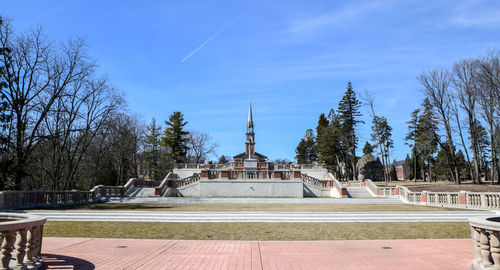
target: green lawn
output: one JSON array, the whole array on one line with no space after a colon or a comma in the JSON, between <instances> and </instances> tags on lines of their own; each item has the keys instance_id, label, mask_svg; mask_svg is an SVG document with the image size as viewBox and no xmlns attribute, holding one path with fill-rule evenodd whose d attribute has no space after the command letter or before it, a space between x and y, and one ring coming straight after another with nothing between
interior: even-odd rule
<instances>
[{"instance_id":1,"label":"green lawn","mask_svg":"<svg viewBox=\"0 0 500 270\"><path fill-rule=\"evenodd\" d=\"M240 211L253 212L258 211L281 212L359 212L382 211L388 212L405 211L454 211L458 210L463 211L463 209L457 209L434 207L419 206L403 204L144 204L122 203L98 203L100 204L83 205L60 208L56 209L87 210L101 210L106 211L110 210L137 211L182 211L201 212L214 211L218 212L231 211Z\"/></svg>"},{"instance_id":2,"label":"green lawn","mask_svg":"<svg viewBox=\"0 0 500 270\"><path fill-rule=\"evenodd\" d=\"M44 228L44 236L53 237L117 238L148 239L206 240L353 240L376 239L435 239L470 238L470 229L467 222L436 222L420 223L416 222L402 223L383 223L379 222L375 223L235 223L166 223L144 222L68 222L48 221Z\"/></svg>"}]
</instances>

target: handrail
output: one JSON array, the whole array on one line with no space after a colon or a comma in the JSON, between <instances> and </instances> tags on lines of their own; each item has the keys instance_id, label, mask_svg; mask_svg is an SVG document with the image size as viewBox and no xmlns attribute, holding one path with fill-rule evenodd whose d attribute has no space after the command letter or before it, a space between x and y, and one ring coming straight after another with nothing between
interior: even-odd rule
<instances>
[{"instance_id":1,"label":"handrail","mask_svg":"<svg viewBox=\"0 0 500 270\"><path fill-rule=\"evenodd\" d=\"M168 186L168 182L172 177L173 179L174 174L171 172L169 172L165 178L162 181L155 189L155 195L160 196L162 195L167 188Z\"/></svg>"},{"instance_id":2,"label":"handrail","mask_svg":"<svg viewBox=\"0 0 500 270\"><path fill-rule=\"evenodd\" d=\"M15 264L13 265L13 269L39 268L42 264L41 251L41 247L43 235L43 227L47 218L33 215L14 213L0 213L0 219L12 220L8 221L0 222L0 235L3 240L0 255L0 263L1 269L11 269L9 267L12 257L15 257Z\"/></svg>"}]
</instances>

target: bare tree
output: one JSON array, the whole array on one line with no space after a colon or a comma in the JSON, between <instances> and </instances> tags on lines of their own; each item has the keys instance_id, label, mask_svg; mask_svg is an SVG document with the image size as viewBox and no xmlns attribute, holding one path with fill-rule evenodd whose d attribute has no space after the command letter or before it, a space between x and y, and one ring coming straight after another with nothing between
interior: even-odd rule
<instances>
[{"instance_id":1,"label":"bare tree","mask_svg":"<svg viewBox=\"0 0 500 270\"><path fill-rule=\"evenodd\" d=\"M198 164L198 163L203 162L211 156L215 154L216 149L218 148L218 143L212 142L210 136L207 134L194 131L190 131L188 136L188 140L187 145L189 149L188 152L188 156L193 159L194 162Z\"/></svg>"},{"instance_id":2,"label":"bare tree","mask_svg":"<svg viewBox=\"0 0 500 270\"><path fill-rule=\"evenodd\" d=\"M492 164L491 169L492 182L500 183L500 165L498 161L498 154L495 145L500 145L500 143L496 135L499 124L500 112L500 60L498 54L491 54L480 61L480 77L481 91L479 91L479 102L481 110L481 116L487 124L487 129L490 136L490 147Z\"/></svg>"},{"instance_id":3,"label":"bare tree","mask_svg":"<svg viewBox=\"0 0 500 270\"><path fill-rule=\"evenodd\" d=\"M450 79L449 71L437 69L422 73L418 78L419 82L423 87L423 92L436 110L445 129L447 142L449 149L448 158L451 163L450 169L455 173L452 173L453 179L456 183L460 183L458 168L455 155L455 147L453 142L453 138L451 124L451 119L452 115L451 110L451 95L449 91Z\"/></svg>"},{"instance_id":4,"label":"bare tree","mask_svg":"<svg viewBox=\"0 0 500 270\"><path fill-rule=\"evenodd\" d=\"M473 152L474 170L470 172L474 183L480 183L479 160L478 137L476 133L477 129L475 127L477 119L476 118L476 105L479 94L478 73L479 63L475 60L467 60L465 61L460 61L453 66L453 83L456 89L456 96L460 104L459 106L466 112L468 121L469 130L469 134L471 142L471 147ZM470 163L469 155L465 144L460 122L459 117L459 112L454 99L452 105L452 110L457 122L459 133L466 156L468 162Z\"/></svg>"},{"instance_id":5,"label":"bare tree","mask_svg":"<svg viewBox=\"0 0 500 270\"><path fill-rule=\"evenodd\" d=\"M0 65L5 67L1 75L7 87L1 91L12 111L12 125L14 137L15 159L14 157L15 174L14 185L17 190L23 187L23 179L27 174L26 164L36 146L43 140L45 135L41 128L49 114L55 107L58 99L68 88L75 88L94 71L95 64L89 60L84 42L78 39L70 41L64 44L52 44L45 39L40 28L17 35L12 31L11 23L5 22L0 25L0 47L9 48L8 52L1 54Z\"/></svg>"}]
</instances>

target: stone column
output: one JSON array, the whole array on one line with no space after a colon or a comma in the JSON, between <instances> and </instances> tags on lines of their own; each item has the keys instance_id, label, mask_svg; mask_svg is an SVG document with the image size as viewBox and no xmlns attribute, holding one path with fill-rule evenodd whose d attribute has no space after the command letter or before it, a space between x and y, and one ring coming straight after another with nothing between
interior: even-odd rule
<instances>
[{"instance_id":1,"label":"stone column","mask_svg":"<svg viewBox=\"0 0 500 270\"><path fill-rule=\"evenodd\" d=\"M2 236L3 240L1 244L0 257L1 266L0 264L0 270L9 269L9 264L12 257L12 252L14 248L15 235L15 231L2 231L4 232L0 232L1 237Z\"/></svg>"},{"instance_id":2,"label":"stone column","mask_svg":"<svg viewBox=\"0 0 500 270\"><path fill-rule=\"evenodd\" d=\"M483 229L480 229L480 236L481 250L480 252L482 261L482 265L487 266L491 265L492 264L490 261L490 253L491 255L490 248L490 242L489 240L487 231Z\"/></svg>"},{"instance_id":3,"label":"stone column","mask_svg":"<svg viewBox=\"0 0 500 270\"><path fill-rule=\"evenodd\" d=\"M26 253L27 234L27 230L21 228L18 232L18 236L16 240L15 246L16 250L16 263L13 268L17 268L22 269L24 265L24 260Z\"/></svg>"},{"instance_id":4,"label":"stone column","mask_svg":"<svg viewBox=\"0 0 500 270\"><path fill-rule=\"evenodd\" d=\"M27 237L26 251L25 262L28 266L31 266L35 264L34 259L36 248L37 241L36 236L36 232L38 228L35 226L28 230Z\"/></svg>"},{"instance_id":5,"label":"stone column","mask_svg":"<svg viewBox=\"0 0 500 270\"><path fill-rule=\"evenodd\" d=\"M500 245L499 232L495 231L489 231L490 237L491 256L493 261L494 267L495 265L494 269L500 269Z\"/></svg>"}]
</instances>

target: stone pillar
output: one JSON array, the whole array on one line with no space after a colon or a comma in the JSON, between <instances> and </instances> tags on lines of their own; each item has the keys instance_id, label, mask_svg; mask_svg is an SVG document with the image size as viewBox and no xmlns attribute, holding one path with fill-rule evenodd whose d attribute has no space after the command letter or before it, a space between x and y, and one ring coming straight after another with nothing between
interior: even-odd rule
<instances>
[{"instance_id":1,"label":"stone pillar","mask_svg":"<svg viewBox=\"0 0 500 270\"><path fill-rule=\"evenodd\" d=\"M22 269L22 268L24 264L24 260L26 253L27 234L27 230L23 229L19 230L17 239L15 244L16 250L16 263L13 268L17 268Z\"/></svg>"},{"instance_id":2,"label":"stone pillar","mask_svg":"<svg viewBox=\"0 0 500 270\"><path fill-rule=\"evenodd\" d=\"M489 240L487 231L484 229L480 229L480 240L481 248L480 252L481 256L481 264L485 266L488 266L492 264L490 261L490 253L491 255L490 248L490 242Z\"/></svg>"},{"instance_id":3,"label":"stone pillar","mask_svg":"<svg viewBox=\"0 0 500 270\"><path fill-rule=\"evenodd\" d=\"M496 267L497 270L500 266L500 245L499 232L495 231L491 231L489 232L490 236L491 255L493 262L493 263Z\"/></svg>"},{"instance_id":4,"label":"stone pillar","mask_svg":"<svg viewBox=\"0 0 500 270\"><path fill-rule=\"evenodd\" d=\"M33 257L34 259L36 248L36 241L37 243L36 237L36 233L37 227L35 226L30 229L27 234L26 254L25 258L25 262L28 266L32 266L35 263Z\"/></svg>"},{"instance_id":5,"label":"stone pillar","mask_svg":"<svg viewBox=\"0 0 500 270\"><path fill-rule=\"evenodd\" d=\"M467 196L466 191L460 191L458 195L458 204L462 206L467 206Z\"/></svg>"},{"instance_id":6,"label":"stone pillar","mask_svg":"<svg viewBox=\"0 0 500 270\"><path fill-rule=\"evenodd\" d=\"M0 270L9 269L9 264L12 257L12 252L14 248L15 235L15 231L2 231L4 232L0 232L0 236L1 235L3 240L1 244L0 257Z\"/></svg>"}]
</instances>

